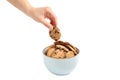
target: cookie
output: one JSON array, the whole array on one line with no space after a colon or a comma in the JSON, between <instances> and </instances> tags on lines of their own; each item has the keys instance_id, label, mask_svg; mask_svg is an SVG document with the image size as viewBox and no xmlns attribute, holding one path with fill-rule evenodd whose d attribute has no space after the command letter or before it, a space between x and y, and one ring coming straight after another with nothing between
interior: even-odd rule
<instances>
[{"instance_id":1,"label":"cookie","mask_svg":"<svg viewBox=\"0 0 120 80\"><path fill-rule=\"evenodd\" d=\"M61 47L68 51L72 51L76 54L79 52L77 48L71 45L70 43L61 41L57 41L53 44L57 45L55 46L62 45L59 47L63 46L65 47Z\"/></svg>"},{"instance_id":2,"label":"cookie","mask_svg":"<svg viewBox=\"0 0 120 80\"><path fill-rule=\"evenodd\" d=\"M47 52L47 56L51 57L54 52L55 52L55 48L50 47Z\"/></svg>"},{"instance_id":3,"label":"cookie","mask_svg":"<svg viewBox=\"0 0 120 80\"><path fill-rule=\"evenodd\" d=\"M64 58L65 56L64 51L62 50L57 49L55 52L58 59L59 58Z\"/></svg>"},{"instance_id":4,"label":"cookie","mask_svg":"<svg viewBox=\"0 0 120 80\"><path fill-rule=\"evenodd\" d=\"M73 51L68 51L66 54L66 58L70 58L74 56L75 56Z\"/></svg>"},{"instance_id":5,"label":"cookie","mask_svg":"<svg viewBox=\"0 0 120 80\"><path fill-rule=\"evenodd\" d=\"M69 49L62 45L56 45L56 48L63 50L67 52L69 51Z\"/></svg>"},{"instance_id":6,"label":"cookie","mask_svg":"<svg viewBox=\"0 0 120 80\"><path fill-rule=\"evenodd\" d=\"M59 40L61 36L60 29L58 27L54 27L52 31L49 32L50 37L56 41L58 41Z\"/></svg>"}]
</instances>

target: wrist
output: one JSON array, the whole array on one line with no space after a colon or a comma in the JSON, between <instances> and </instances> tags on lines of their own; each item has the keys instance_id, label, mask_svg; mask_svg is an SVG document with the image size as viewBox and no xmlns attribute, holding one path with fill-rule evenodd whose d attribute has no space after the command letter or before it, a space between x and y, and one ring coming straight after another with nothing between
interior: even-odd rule
<instances>
[{"instance_id":1,"label":"wrist","mask_svg":"<svg viewBox=\"0 0 120 80\"><path fill-rule=\"evenodd\" d=\"M29 8L25 10L25 14L30 17L32 18L34 13L33 13L35 9L35 8L31 6L30 8L29 6Z\"/></svg>"},{"instance_id":2,"label":"wrist","mask_svg":"<svg viewBox=\"0 0 120 80\"><path fill-rule=\"evenodd\" d=\"M23 12L27 15L28 15L32 12L33 8L34 7L30 6L26 8Z\"/></svg>"}]
</instances>

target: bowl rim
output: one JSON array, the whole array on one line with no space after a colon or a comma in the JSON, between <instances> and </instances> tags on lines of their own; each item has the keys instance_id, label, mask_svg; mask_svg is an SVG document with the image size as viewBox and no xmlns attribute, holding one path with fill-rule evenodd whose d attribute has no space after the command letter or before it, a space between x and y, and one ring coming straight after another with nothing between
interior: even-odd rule
<instances>
[{"instance_id":1,"label":"bowl rim","mask_svg":"<svg viewBox=\"0 0 120 80\"><path fill-rule=\"evenodd\" d=\"M63 59L59 58L50 57L46 55L45 54L45 53L49 46L47 47L45 47L42 52L43 52L43 54L44 56L52 59L62 60L65 59L63 60L67 59L71 59L76 57L80 55L80 50L77 48L79 50L78 54L75 55L75 56L68 58L61 58Z\"/></svg>"}]
</instances>

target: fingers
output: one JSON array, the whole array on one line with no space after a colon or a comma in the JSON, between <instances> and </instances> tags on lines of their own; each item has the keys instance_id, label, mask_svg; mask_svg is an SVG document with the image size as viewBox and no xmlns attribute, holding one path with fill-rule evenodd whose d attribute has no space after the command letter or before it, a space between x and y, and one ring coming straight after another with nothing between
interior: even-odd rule
<instances>
[{"instance_id":1,"label":"fingers","mask_svg":"<svg viewBox=\"0 0 120 80\"><path fill-rule=\"evenodd\" d=\"M56 16L50 8L47 8L46 12L47 11L46 17L51 20L50 21L50 22L53 26L57 26L57 17Z\"/></svg>"},{"instance_id":2,"label":"fingers","mask_svg":"<svg viewBox=\"0 0 120 80\"><path fill-rule=\"evenodd\" d=\"M49 28L50 32L53 28L53 26L48 22L44 19L42 19L41 22L42 24Z\"/></svg>"},{"instance_id":3,"label":"fingers","mask_svg":"<svg viewBox=\"0 0 120 80\"><path fill-rule=\"evenodd\" d=\"M37 21L40 22L48 28L49 28L50 32L53 28L53 27L57 26L57 20L56 16L51 9L52 8L46 7L41 7L39 8L35 8L32 15L32 18ZM47 19L50 21L45 20Z\"/></svg>"},{"instance_id":4,"label":"fingers","mask_svg":"<svg viewBox=\"0 0 120 80\"><path fill-rule=\"evenodd\" d=\"M52 13L51 12L49 19L50 17L51 22L50 22L53 26L57 26L57 20L56 16Z\"/></svg>"}]
</instances>

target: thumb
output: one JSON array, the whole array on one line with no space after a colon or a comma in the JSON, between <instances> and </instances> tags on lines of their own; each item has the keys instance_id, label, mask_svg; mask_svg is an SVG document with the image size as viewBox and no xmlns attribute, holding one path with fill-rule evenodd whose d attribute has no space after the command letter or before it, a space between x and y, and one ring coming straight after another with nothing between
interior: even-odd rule
<instances>
[{"instance_id":1,"label":"thumb","mask_svg":"<svg viewBox=\"0 0 120 80\"><path fill-rule=\"evenodd\" d=\"M47 27L50 31L54 28L53 27L50 23L45 20L42 20L41 23Z\"/></svg>"}]
</instances>

